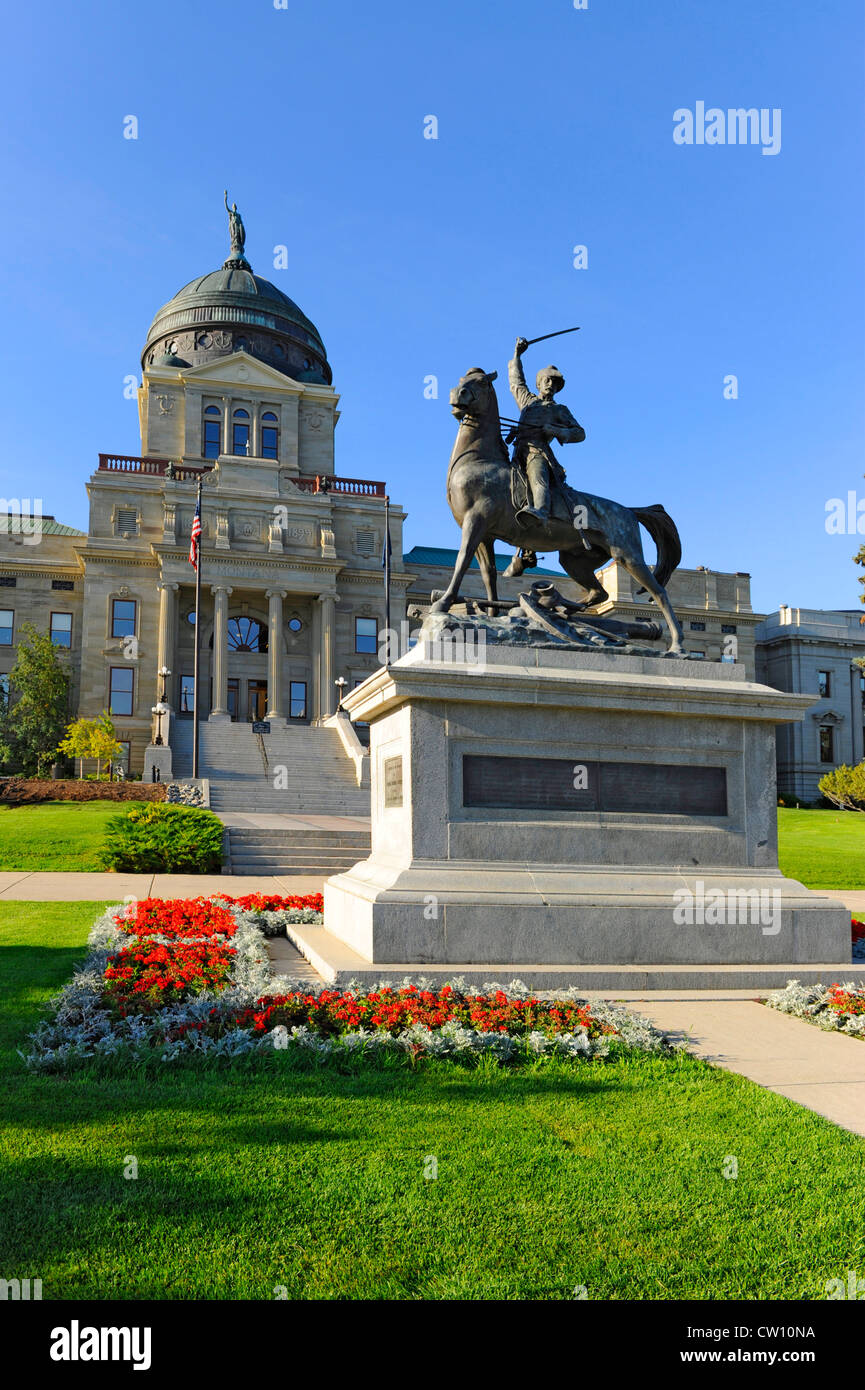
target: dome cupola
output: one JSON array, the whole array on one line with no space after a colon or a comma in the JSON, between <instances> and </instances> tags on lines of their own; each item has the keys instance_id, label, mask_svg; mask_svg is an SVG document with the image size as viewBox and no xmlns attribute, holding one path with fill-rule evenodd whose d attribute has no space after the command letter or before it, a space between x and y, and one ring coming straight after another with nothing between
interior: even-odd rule
<instances>
[{"instance_id":1,"label":"dome cupola","mask_svg":"<svg viewBox=\"0 0 865 1390\"><path fill-rule=\"evenodd\" d=\"M142 356L142 367L170 365L198 366L242 350L297 381L331 385L332 373L318 329L289 297L268 280L254 274L245 256L245 229L235 203L229 208L226 194L232 249L223 266L189 282L159 310L149 328Z\"/></svg>"}]
</instances>

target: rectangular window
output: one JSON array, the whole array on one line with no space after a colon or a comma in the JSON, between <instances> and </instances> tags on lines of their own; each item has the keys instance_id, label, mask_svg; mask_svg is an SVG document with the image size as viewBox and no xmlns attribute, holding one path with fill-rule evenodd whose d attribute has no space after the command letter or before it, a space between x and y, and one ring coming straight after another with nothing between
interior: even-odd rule
<instances>
[{"instance_id":1,"label":"rectangular window","mask_svg":"<svg viewBox=\"0 0 865 1390\"><path fill-rule=\"evenodd\" d=\"M377 620L372 618L356 617L355 622L355 652L360 653L376 654L377 650L377 641L378 637Z\"/></svg>"},{"instance_id":2,"label":"rectangular window","mask_svg":"<svg viewBox=\"0 0 865 1390\"><path fill-rule=\"evenodd\" d=\"M12 645L13 641L14 615L14 610L0 610L0 645Z\"/></svg>"},{"instance_id":3,"label":"rectangular window","mask_svg":"<svg viewBox=\"0 0 865 1390\"><path fill-rule=\"evenodd\" d=\"M706 623L702 621L691 621L689 625L691 631L706 631Z\"/></svg>"},{"instance_id":4,"label":"rectangular window","mask_svg":"<svg viewBox=\"0 0 865 1390\"><path fill-rule=\"evenodd\" d=\"M50 616L50 633L52 642L58 646L71 647L72 614L52 612Z\"/></svg>"},{"instance_id":5,"label":"rectangular window","mask_svg":"<svg viewBox=\"0 0 865 1390\"><path fill-rule=\"evenodd\" d=\"M735 634L737 631L737 625L733 624L721 624L721 632L727 634Z\"/></svg>"},{"instance_id":6,"label":"rectangular window","mask_svg":"<svg viewBox=\"0 0 865 1390\"><path fill-rule=\"evenodd\" d=\"M138 511L134 508L124 508L122 507L117 509L116 520L116 533L122 535L136 535L138 532Z\"/></svg>"},{"instance_id":7,"label":"rectangular window","mask_svg":"<svg viewBox=\"0 0 865 1390\"><path fill-rule=\"evenodd\" d=\"M306 682L290 681L290 718L304 720L307 716L307 687Z\"/></svg>"},{"instance_id":8,"label":"rectangular window","mask_svg":"<svg viewBox=\"0 0 865 1390\"><path fill-rule=\"evenodd\" d=\"M221 422L217 420L206 420L204 426L204 442L203 457L213 459L218 458L221 450Z\"/></svg>"},{"instance_id":9,"label":"rectangular window","mask_svg":"<svg viewBox=\"0 0 865 1390\"><path fill-rule=\"evenodd\" d=\"M233 436L232 453L236 456L246 456L248 452L249 436L249 425L233 422Z\"/></svg>"},{"instance_id":10,"label":"rectangular window","mask_svg":"<svg viewBox=\"0 0 865 1390\"><path fill-rule=\"evenodd\" d=\"M819 730L820 762L825 763L834 763L834 758L833 737L834 731L831 726L821 726Z\"/></svg>"},{"instance_id":11,"label":"rectangular window","mask_svg":"<svg viewBox=\"0 0 865 1390\"><path fill-rule=\"evenodd\" d=\"M17 577L13 576L0 576L0 587L16 588L17 584Z\"/></svg>"},{"instance_id":12,"label":"rectangular window","mask_svg":"<svg viewBox=\"0 0 865 1390\"><path fill-rule=\"evenodd\" d=\"M52 590L61 591L74 591L74 581L70 580L53 579L51 584Z\"/></svg>"},{"instance_id":13,"label":"rectangular window","mask_svg":"<svg viewBox=\"0 0 865 1390\"><path fill-rule=\"evenodd\" d=\"M278 433L275 427L263 426L261 432L261 456L264 458L273 459L277 458Z\"/></svg>"},{"instance_id":14,"label":"rectangular window","mask_svg":"<svg viewBox=\"0 0 865 1390\"><path fill-rule=\"evenodd\" d=\"M134 635L136 630L137 602L133 600L112 599L112 610L111 637L118 638Z\"/></svg>"},{"instance_id":15,"label":"rectangular window","mask_svg":"<svg viewBox=\"0 0 865 1390\"><path fill-rule=\"evenodd\" d=\"M194 677L190 674L183 674L180 678L179 703L179 714L193 715L194 697Z\"/></svg>"},{"instance_id":16,"label":"rectangular window","mask_svg":"<svg viewBox=\"0 0 865 1390\"><path fill-rule=\"evenodd\" d=\"M831 696L831 672L822 670L817 672L818 680L818 693L821 698L825 698Z\"/></svg>"},{"instance_id":17,"label":"rectangular window","mask_svg":"<svg viewBox=\"0 0 865 1390\"><path fill-rule=\"evenodd\" d=\"M132 667L110 667L109 710L113 716L131 716L133 712L133 687L134 673Z\"/></svg>"}]
</instances>

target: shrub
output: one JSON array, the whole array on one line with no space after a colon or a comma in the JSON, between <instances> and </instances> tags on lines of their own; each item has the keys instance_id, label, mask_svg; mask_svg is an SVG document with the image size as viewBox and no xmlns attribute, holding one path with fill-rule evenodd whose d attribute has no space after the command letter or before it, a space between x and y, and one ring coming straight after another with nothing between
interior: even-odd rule
<instances>
[{"instance_id":1,"label":"shrub","mask_svg":"<svg viewBox=\"0 0 865 1390\"><path fill-rule=\"evenodd\" d=\"M821 778L818 785L823 796L841 809L861 811L865 810L865 760L853 768L843 764Z\"/></svg>"},{"instance_id":2,"label":"shrub","mask_svg":"<svg viewBox=\"0 0 865 1390\"><path fill-rule=\"evenodd\" d=\"M135 808L109 819L101 856L103 868L131 872L198 873L219 872L222 862L222 824L210 811L158 803Z\"/></svg>"}]
</instances>

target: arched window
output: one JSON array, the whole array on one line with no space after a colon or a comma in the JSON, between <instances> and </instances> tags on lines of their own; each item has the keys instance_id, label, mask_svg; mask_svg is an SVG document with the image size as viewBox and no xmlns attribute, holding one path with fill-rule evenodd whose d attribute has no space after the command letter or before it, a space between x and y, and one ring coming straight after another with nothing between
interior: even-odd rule
<instances>
[{"instance_id":1,"label":"arched window","mask_svg":"<svg viewBox=\"0 0 865 1390\"><path fill-rule=\"evenodd\" d=\"M213 404L204 409L204 438L203 457L217 459L221 451L221 409Z\"/></svg>"},{"instance_id":2,"label":"arched window","mask_svg":"<svg viewBox=\"0 0 865 1390\"><path fill-rule=\"evenodd\" d=\"M261 454L262 458L278 459L278 425L276 413L267 410L261 417Z\"/></svg>"},{"instance_id":3,"label":"arched window","mask_svg":"<svg viewBox=\"0 0 865 1390\"><path fill-rule=\"evenodd\" d=\"M232 451L234 455L247 455L249 447L249 413L243 409L236 409L233 414Z\"/></svg>"},{"instance_id":4,"label":"arched window","mask_svg":"<svg viewBox=\"0 0 865 1390\"><path fill-rule=\"evenodd\" d=\"M268 651L268 631L266 626L255 619L245 616L230 618L228 622L227 644L230 651L243 652L255 652L262 653Z\"/></svg>"}]
</instances>

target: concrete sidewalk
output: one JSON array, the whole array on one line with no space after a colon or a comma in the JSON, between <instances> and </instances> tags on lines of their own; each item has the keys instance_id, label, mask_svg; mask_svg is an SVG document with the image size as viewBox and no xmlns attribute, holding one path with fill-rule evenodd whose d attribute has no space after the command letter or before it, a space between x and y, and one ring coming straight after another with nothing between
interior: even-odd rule
<instances>
[{"instance_id":1,"label":"concrete sidewalk","mask_svg":"<svg viewBox=\"0 0 865 1390\"><path fill-rule=\"evenodd\" d=\"M0 901L123 901L126 897L145 898L195 897L217 893L240 896L255 892L284 895L320 892L324 882L324 875L284 876L185 875L108 873L98 872L44 872L0 871Z\"/></svg>"},{"instance_id":2,"label":"concrete sidewalk","mask_svg":"<svg viewBox=\"0 0 865 1390\"><path fill-rule=\"evenodd\" d=\"M706 998L684 1000L642 995L628 997L627 1005L667 1033L687 1036L690 1050L716 1066L738 1073L760 1085L790 1099L853 1132L865 1136L865 1041L825 1031L803 1020L782 1014L752 1000Z\"/></svg>"}]
</instances>

